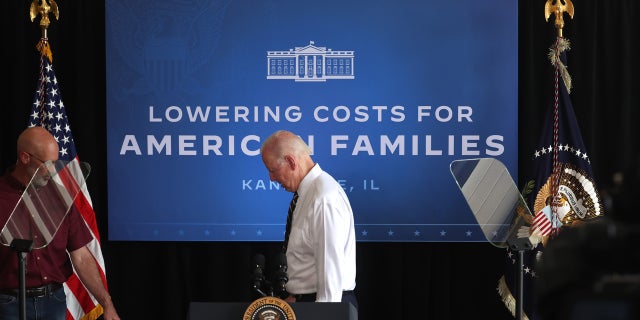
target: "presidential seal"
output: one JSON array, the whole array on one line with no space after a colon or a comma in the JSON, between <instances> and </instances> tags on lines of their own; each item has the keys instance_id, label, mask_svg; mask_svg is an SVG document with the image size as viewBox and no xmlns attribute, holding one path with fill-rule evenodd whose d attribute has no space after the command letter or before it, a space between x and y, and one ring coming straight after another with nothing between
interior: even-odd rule
<instances>
[{"instance_id":1,"label":"presidential seal","mask_svg":"<svg viewBox=\"0 0 640 320\"><path fill-rule=\"evenodd\" d=\"M559 218L563 225L570 225L572 222L592 219L601 216L603 213L602 203L598 192L595 187L595 183L591 179L584 171L571 164L563 164L560 176L558 191L559 197L553 197L551 184L553 176L548 177L546 182L540 189L535 199L534 208L535 212L539 212L543 208L548 205L554 206Z\"/></svg>"},{"instance_id":2,"label":"presidential seal","mask_svg":"<svg viewBox=\"0 0 640 320\"><path fill-rule=\"evenodd\" d=\"M247 308L243 316L243 320L295 320L296 318L291 306L283 300L275 297L268 296L260 298L252 302Z\"/></svg>"}]
</instances>

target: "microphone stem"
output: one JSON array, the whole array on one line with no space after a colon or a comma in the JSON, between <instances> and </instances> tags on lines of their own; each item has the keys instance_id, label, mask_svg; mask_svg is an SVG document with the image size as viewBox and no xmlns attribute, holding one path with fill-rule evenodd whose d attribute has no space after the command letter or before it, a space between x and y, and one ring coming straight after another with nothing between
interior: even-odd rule
<instances>
[{"instance_id":1,"label":"microphone stem","mask_svg":"<svg viewBox=\"0 0 640 320\"><path fill-rule=\"evenodd\" d=\"M258 293L263 297L265 297L268 295L259 288L255 287L254 286L254 290Z\"/></svg>"}]
</instances>

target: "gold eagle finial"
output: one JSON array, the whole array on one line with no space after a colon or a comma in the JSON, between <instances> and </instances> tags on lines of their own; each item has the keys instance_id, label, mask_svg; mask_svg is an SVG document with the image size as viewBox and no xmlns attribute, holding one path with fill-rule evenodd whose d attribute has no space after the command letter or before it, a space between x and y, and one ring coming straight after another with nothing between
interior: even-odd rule
<instances>
[{"instance_id":1,"label":"gold eagle finial","mask_svg":"<svg viewBox=\"0 0 640 320\"><path fill-rule=\"evenodd\" d=\"M32 23L38 15L41 15L40 25L42 29L43 33L43 38L46 38L46 31L50 23L49 17L49 13L53 13L57 21L59 18L59 12L57 4L54 0L32 0L30 7L30 16Z\"/></svg>"},{"instance_id":2,"label":"gold eagle finial","mask_svg":"<svg viewBox=\"0 0 640 320\"><path fill-rule=\"evenodd\" d=\"M564 24L563 13L567 12L571 18L573 18L574 12L574 7L571 0L548 0L545 4L545 18L547 22L551 14L555 14L555 25L558 30L558 36L563 38L562 31Z\"/></svg>"}]
</instances>

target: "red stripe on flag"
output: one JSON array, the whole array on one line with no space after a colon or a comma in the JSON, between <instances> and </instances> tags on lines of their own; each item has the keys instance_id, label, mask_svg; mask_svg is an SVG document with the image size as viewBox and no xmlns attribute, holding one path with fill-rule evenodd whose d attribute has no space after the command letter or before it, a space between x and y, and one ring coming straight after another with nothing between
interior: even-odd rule
<instances>
[{"instance_id":1,"label":"red stripe on flag","mask_svg":"<svg viewBox=\"0 0 640 320\"><path fill-rule=\"evenodd\" d=\"M94 238L100 243L100 237L97 225L95 214L91 205L85 195L81 191L78 195L74 203L77 208L86 222L92 233Z\"/></svg>"},{"instance_id":2,"label":"red stripe on flag","mask_svg":"<svg viewBox=\"0 0 640 320\"><path fill-rule=\"evenodd\" d=\"M69 277L65 283L71 291L80 305L85 314L94 309L96 305L94 303L81 282L75 273ZM80 290L78 289L83 288Z\"/></svg>"},{"instance_id":3,"label":"red stripe on flag","mask_svg":"<svg viewBox=\"0 0 640 320\"><path fill-rule=\"evenodd\" d=\"M534 228L538 228L542 234L544 236L548 236L551 232L552 226L551 222L547 217L543 211L541 210L535 216L533 224Z\"/></svg>"}]
</instances>

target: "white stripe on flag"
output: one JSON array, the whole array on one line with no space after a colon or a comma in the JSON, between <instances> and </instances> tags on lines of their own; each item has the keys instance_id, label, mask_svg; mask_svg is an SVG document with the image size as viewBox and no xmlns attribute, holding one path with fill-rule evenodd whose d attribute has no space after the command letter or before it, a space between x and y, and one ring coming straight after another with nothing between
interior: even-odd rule
<instances>
[{"instance_id":1,"label":"white stripe on flag","mask_svg":"<svg viewBox=\"0 0 640 320\"><path fill-rule=\"evenodd\" d=\"M84 311L75 297L75 296L71 290L65 282L64 287L64 288L66 296L67 308L68 315L70 315L71 319L81 319L84 314L85 314Z\"/></svg>"}]
</instances>

